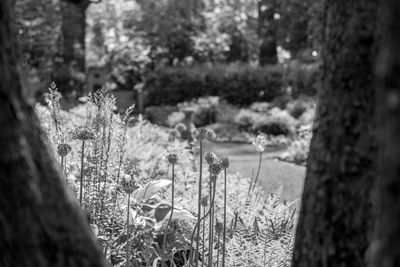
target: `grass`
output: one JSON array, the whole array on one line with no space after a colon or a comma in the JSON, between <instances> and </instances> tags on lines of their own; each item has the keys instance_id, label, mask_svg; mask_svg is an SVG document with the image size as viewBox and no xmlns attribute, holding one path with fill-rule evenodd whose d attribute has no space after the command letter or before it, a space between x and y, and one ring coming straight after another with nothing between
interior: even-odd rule
<instances>
[{"instance_id":1,"label":"grass","mask_svg":"<svg viewBox=\"0 0 400 267\"><path fill-rule=\"evenodd\" d=\"M283 191L280 199L291 201L300 198L301 196L305 174L305 167L276 160L274 158L286 149L283 147L271 147L264 152L263 161L261 167L259 179L263 188L267 193L274 192L278 187L283 186ZM228 170L229 174L239 173L245 177L251 177L252 171L256 172L258 163L258 155L254 151L254 147L250 144L215 143L205 143L205 149L214 151L217 155L229 155L231 164Z\"/></svg>"}]
</instances>

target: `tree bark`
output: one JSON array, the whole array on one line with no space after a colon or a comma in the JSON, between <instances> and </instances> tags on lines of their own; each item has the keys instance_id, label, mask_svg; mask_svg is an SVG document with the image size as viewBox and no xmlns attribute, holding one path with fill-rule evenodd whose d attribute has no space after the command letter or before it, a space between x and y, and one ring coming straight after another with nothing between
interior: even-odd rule
<instances>
[{"instance_id":1,"label":"tree bark","mask_svg":"<svg viewBox=\"0 0 400 267\"><path fill-rule=\"evenodd\" d=\"M383 20L383 27L379 31L383 36L376 68L378 81L377 92L378 122L378 140L379 144L378 177L376 189L378 187L377 202L377 220L375 232L375 239L370 248L372 259L369 266L378 267L395 267L400 266L400 221L400 140L399 136L400 130L400 54L399 50L400 44L400 25L398 20L400 16L400 2L396 0L382 1L382 12L380 16Z\"/></svg>"},{"instance_id":2,"label":"tree bark","mask_svg":"<svg viewBox=\"0 0 400 267\"><path fill-rule=\"evenodd\" d=\"M71 94L79 96L83 94L86 73L85 64L85 39L86 17L86 10L90 2L87 0L60 0L61 20L61 41L60 53L61 57L55 62L55 81L60 91L67 96Z\"/></svg>"},{"instance_id":3,"label":"tree bark","mask_svg":"<svg viewBox=\"0 0 400 267\"><path fill-rule=\"evenodd\" d=\"M27 104L22 95L22 91L18 69L18 61L15 25L12 21L11 6L11 0L1 0L0 6L0 122L3 126L0 132L0 242L0 266L14 267L46 267L107 266L105 261L88 224L84 219L75 202L66 192L66 187L63 181L60 168L50 154L45 136L40 128L38 119L32 107Z\"/></svg>"},{"instance_id":4,"label":"tree bark","mask_svg":"<svg viewBox=\"0 0 400 267\"><path fill-rule=\"evenodd\" d=\"M258 32L261 43L259 50L259 63L263 66L269 64L277 64L277 24L274 18L274 14L276 10L276 0L258 0L258 12L259 16L258 20L259 26Z\"/></svg>"},{"instance_id":5,"label":"tree bark","mask_svg":"<svg viewBox=\"0 0 400 267\"><path fill-rule=\"evenodd\" d=\"M319 267L323 266L348 267L366 266L364 255L368 244L372 218L371 192L376 173L375 159L376 153L376 142L373 132L375 128L374 117L376 112L374 106L375 98L373 67L376 54L374 33L377 19L377 0L326 0L325 7L324 36L322 54L323 61L321 90L308 161L300 215L296 235L293 262L293 267Z\"/></svg>"}]
</instances>

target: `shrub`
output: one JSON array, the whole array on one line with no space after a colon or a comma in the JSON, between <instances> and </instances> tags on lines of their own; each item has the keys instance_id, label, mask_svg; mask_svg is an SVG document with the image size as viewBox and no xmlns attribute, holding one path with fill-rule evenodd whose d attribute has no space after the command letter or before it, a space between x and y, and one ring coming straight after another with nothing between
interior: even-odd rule
<instances>
[{"instance_id":1,"label":"shrub","mask_svg":"<svg viewBox=\"0 0 400 267\"><path fill-rule=\"evenodd\" d=\"M239 105L249 105L257 101L270 101L276 96L282 94L282 87L283 73L282 68L278 66L261 67L233 64L235 65L223 65L209 66L203 65L191 67L182 67L162 68L149 75L146 80L147 99L149 105L175 105L180 102L191 101L192 99L204 96L217 95L232 104Z\"/></svg>"},{"instance_id":2,"label":"shrub","mask_svg":"<svg viewBox=\"0 0 400 267\"><path fill-rule=\"evenodd\" d=\"M275 136L280 135L285 135L285 136L293 134L296 126L297 122L286 110L282 110L276 107L270 110L266 118L262 118L255 122L253 126L253 130L257 133L261 132L262 133Z\"/></svg>"},{"instance_id":3,"label":"shrub","mask_svg":"<svg viewBox=\"0 0 400 267\"><path fill-rule=\"evenodd\" d=\"M159 106L161 107L155 106L148 106L145 111L147 119L151 122L160 125L164 126L168 126L169 120L169 116L175 112L178 112L178 108L175 106Z\"/></svg>"},{"instance_id":4,"label":"shrub","mask_svg":"<svg viewBox=\"0 0 400 267\"><path fill-rule=\"evenodd\" d=\"M267 119L266 116L256 112L246 109L241 109L235 117L235 123L240 126L239 127L240 129L248 131L252 131L253 129L254 124L258 121L263 121Z\"/></svg>"},{"instance_id":5,"label":"shrub","mask_svg":"<svg viewBox=\"0 0 400 267\"><path fill-rule=\"evenodd\" d=\"M271 103L265 102L254 102L250 107L251 110L257 112L265 113L272 107Z\"/></svg>"},{"instance_id":6,"label":"shrub","mask_svg":"<svg viewBox=\"0 0 400 267\"><path fill-rule=\"evenodd\" d=\"M297 100L296 101L290 102L286 105L286 108L292 117L296 119L299 119L307 109L308 108L307 104L301 101Z\"/></svg>"},{"instance_id":7,"label":"shrub","mask_svg":"<svg viewBox=\"0 0 400 267\"><path fill-rule=\"evenodd\" d=\"M300 165L305 165L309 151L309 148L312 135L311 129L311 125L307 125L309 126L305 126L301 127L300 131L296 140L294 140L288 148L288 150L283 153L279 156L278 157L279 160L290 162Z\"/></svg>"}]
</instances>

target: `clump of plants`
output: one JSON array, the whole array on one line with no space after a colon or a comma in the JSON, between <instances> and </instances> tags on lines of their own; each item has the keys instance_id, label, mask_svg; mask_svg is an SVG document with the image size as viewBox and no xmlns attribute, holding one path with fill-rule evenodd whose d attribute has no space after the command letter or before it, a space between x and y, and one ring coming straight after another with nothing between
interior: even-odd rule
<instances>
[{"instance_id":1,"label":"clump of plants","mask_svg":"<svg viewBox=\"0 0 400 267\"><path fill-rule=\"evenodd\" d=\"M103 248L104 253L113 266L285 266L290 258L294 237L295 214L294 203L283 203L279 200L280 190L267 196L258 184L260 173L259 168L255 177L251 179L229 174L229 155L216 155L211 151L204 151L203 141L213 140L217 137L212 130L204 128L195 129L192 133L194 141L190 144L176 137L182 129L175 128L175 135L152 124L133 114L134 106L121 115L114 112L115 98L104 90L88 95L86 104L66 112L61 109L59 103L61 96L53 83L49 90L47 107L37 106L37 111L72 194L74 194ZM260 157L259 167L267 141L261 137L257 137L255 145ZM199 153L194 152L197 146Z\"/></svg>"}]
</instances>

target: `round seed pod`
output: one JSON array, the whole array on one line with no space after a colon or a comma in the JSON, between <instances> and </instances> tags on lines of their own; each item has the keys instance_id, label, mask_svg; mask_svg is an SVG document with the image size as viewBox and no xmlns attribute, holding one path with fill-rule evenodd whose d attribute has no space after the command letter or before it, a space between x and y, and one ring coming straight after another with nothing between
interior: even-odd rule
<instances>
[{"instance_id":1,"label":"round seed pod","mask_svg":"<svg viewBox=\"0 0 400 267\"><path fill-rule=\"evenodd\" d=\"M217 175L221 172L222 168L220 164L218 163L213 163L209 165L209 172L213 175Z\"/></svg>"},{"instance_id":2,"label":"round seed pod","mask_svg":"<svg viewBox=\"0 0 400 267\"><path fill-rule=\"evenodd\" d=\"M221 234L223 230L223 226L222 222L217 221L216 224L215 229L217 234Z\"/></svg>"},{"instance_id":3,"label":"round seed pod","mask_svg":"<svg viewBox=\"0 0 400 267\"><path fill-rule=\"evenodd\" d=\"M222 157L220 161L220 166L221 164L222 169L227 169L229 167L230 163L229 158L225 157Z\"/></svg>"},{"instance_id":4,"label":"round seed pod","mask_svg":"<svg viewBox=\"0 0 400 267\"><path fill-rule=\"evenodd\" d=\"M134 192L138 187L135 182L131 179L127 180L128 179L123 179L121 183L122 188L126 194L130 194Z\"/></svg>"},{"instance_id":5,"label":"round seed pod","mask_svg":"<svg viewBox=\"0 0 400 267\"><path fill-rule=\"evenodd\" d=\"M215 163L217 161L217 157L214 153L210 152L206 152L208 153L205 153L204 158L205 156L205 160L209 165Z\"/></svg>"},{"instance_id":6,"label":"round seed pod","mask_svg":"<svg viewBox=\"0 0 400 267\"><path fill-rule=\"evenodd\" d=\"M93 130L92 130L88 127L78 127L73 131L72 136L73 139L84 140L82 141L88 140L92 140L95 138L95 134L94 134Z\"/></svg>"},{"instance_id":7,"label":"round seed pod","mask_svg":"<svg viewBox=\"0 0 400 267\"><path fill-rule=\"evenodd\" d=\"M209 206L208 205L208 198L210 197L206 196L204 196L202 197L200 202L203 207Z\"/></svg>"},{"instance_id":8,"label":"round seed pod","mask_svg":"<svg viewBox=\"0 0 400 267\"><path fill-rule=\"evenodd\" d=\"M65 157L67 155L71 152L71 146L69 144L63 143L64 144L59 144L57 147L57 151L58 155L62 156L60 157Z\"/></svg>"},{"instance_id":9,"label":"round seed pod","mask_svg":"<svg viewBox=\"0 0 400 267\"><path fill-rule=\"evenodd\" d=\"M169 163L173 165L177 164L178 158L177 154L173 153L171 153L167 155L166 158Z\"/></svg>"},{"instance_id":10,"label":"round seed pod","mask_svg":"<svg viewBox=\"0 0 400 267\"><path fill-rule=\"evenodd\" d=\"M212 141L216 139L216 135L214 131L215 130L209 129L207 129L206 134L206 136L207 140Z\"/></svg>"}]
</instances>

